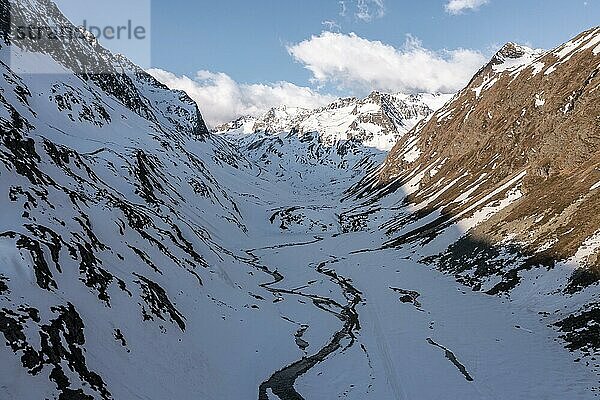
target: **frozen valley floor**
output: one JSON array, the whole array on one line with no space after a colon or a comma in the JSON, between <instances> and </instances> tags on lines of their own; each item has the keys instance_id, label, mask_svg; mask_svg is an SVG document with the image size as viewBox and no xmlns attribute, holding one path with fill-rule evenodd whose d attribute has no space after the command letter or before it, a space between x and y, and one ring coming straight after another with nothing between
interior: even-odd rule
<instances>
[{"instance_id":1,"label":"frozen valley floor","mask_svg":"<svg viewBox=\"0 0 600 400\"><path fill-rule=\"evenodd\" d=\"M517 301L474 292L456 282L453 278L416 261L430 249L409 246L404 249L377 250L385 238L375 231L340 234L335 228L316 233L292 227L261 237L256 248L247 249L256 268L271 275L263 286L276 295L277 306L282 318L289 322L288 343L296 352L285 351L285 361L278 370L269 372L260 386L259 399L414 399L585 399L595 397L593 389L598 380L555 339L557 335L548 325L540 308L550 306L536 299L536 292L520 294ZM278 211L300 206L312 209L311 219L335 226L340 188L334 185L331 189L305 187L294 194L278 196ZM270 351L281 355L282 349L274 347Z\"/></svg>"}]
</instances>

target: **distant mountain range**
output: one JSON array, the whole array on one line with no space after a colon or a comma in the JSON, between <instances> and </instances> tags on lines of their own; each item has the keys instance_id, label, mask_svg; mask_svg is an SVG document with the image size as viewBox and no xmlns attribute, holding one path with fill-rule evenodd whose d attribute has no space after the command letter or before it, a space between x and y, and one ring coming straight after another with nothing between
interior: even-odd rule
<instances>
[{"instance_id":1,"label":"distant mountain range","mask_svg":"<svg viewBox=\"0 0 600 400\"><path fill-rule=\"evenodd\" d=\"M340 99L327 106L311 110L281 106L270 110L262 117L243 117L215 128L213 133L222 133L234 131L241 133L253 133L262 132L269 133L296 132L300 133L319 132L321 144L330 146L340 141L350 140L361 143L365 146L389 151L398 140L418 122L432 114L453 96L445 94L417 94L411 95L374 92L364 99L350 98Z\"/></svg>"}]
</instances>

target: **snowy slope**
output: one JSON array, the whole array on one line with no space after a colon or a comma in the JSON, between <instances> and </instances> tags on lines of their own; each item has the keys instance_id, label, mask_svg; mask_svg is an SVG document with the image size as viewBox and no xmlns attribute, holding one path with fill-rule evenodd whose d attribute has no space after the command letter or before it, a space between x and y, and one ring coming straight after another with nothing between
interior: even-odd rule
<instances>
[{"instance_id":1,"label":"snowy slope","mask_svg":"<svg viewBox=\"0 0 600 400\"><path fill-rule=\"evenodd\" d=\"M381 248L389 238L378 226L407 208L372 210L366 215L358 213L363 204L346 191L374 173L385 154L356 141L336 139L330 147L313 131L214 135L206 131L196 105L182 92L172 92L126 60L85 41L70 43L54 55L42 48L20 53L22 65L42 65L62 73L54 75L27 75L3 62L0 84L0 210L0 334L5 340L0 349L0 398L12 399L322 399L556 398L591 399L598 379L555 340L558 333L547 327L548 318L537 314L540 307L551 312L566 300L561 296L538 297L532 289L514 301L469 291L446 276L417 262L422 256L443 248ZM63 18L47 0L19 0L13 3L25 18ZM120 72L101 77L75 73L73 63L82 53L87 60L119 67ZM563 275L557 269L543 278L546 286ZM579 298L567 298L569 307L575 307ZM9 44L0 41L3 56ZM590 239L587 250L597 245Z\"/></svg>"},{"instance_id":2,"label":"snowy slope","mask_svg":"<svg viewBox=\"0 0 600 400\"><path fill-rule=\"evenodd\" d=\"M260 331L261 326L289 329L270 302L263 306L265 312L250 319L258 295L268 299L270 293L260 286L270 275L256 272L242 246L249 234L242 212L254 208L253 196L269 197L253 179L258 169L224 141L208 135L194 103L181 92L173 92L123 61L82 42L65 47L63 55L81 51L98 61L126 67L125 74L88 79L71 71L67 61L41 52L21 52L21 65L45 65L61 73L53 75L22 75L3 63L0 123L2 127L1 168L3 218L0 230L2 266L0 292L0 328L7 345L2 347L3 366L0 375L0 398L191 398L239 398L256 390L266 375L294 354L293 348L261 361L254 352L285 341L285 336L256 335L257 342L242 331ZM14 6L29 17L58 15L52 4L44 1L15 2ZM244 380L233 374L222 374L232 365L241 362L254 367ZM3 41L1 52L9 51ZM231 353L213 349L227 348Z\"/></svg>"}]
</instances>

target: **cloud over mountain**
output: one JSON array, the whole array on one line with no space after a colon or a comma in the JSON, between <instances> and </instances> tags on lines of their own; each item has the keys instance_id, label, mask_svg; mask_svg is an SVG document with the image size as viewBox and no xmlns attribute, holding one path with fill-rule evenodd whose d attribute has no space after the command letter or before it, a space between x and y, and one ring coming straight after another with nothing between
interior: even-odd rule
<instances>
[{"instance_id":1,"label":"cloud over mountain","mask_svg":"<svg viewBox=\"0 0 600 400\"><path fill-rule=\"evenodd\" d=\"M334 100L333 96L321 94L311 88L303 87L284 81L266 84L253 84L239 83L226 74L202 70L197 72L195 77L181 76L159 69L152 69L147 71L161 82L173 89L183 90L198 103L208 124L212 126L226 122L243 115L259 116L271 108L283 104L294 107L313 108L327 104Z\"/></svg>"},{"instance_id":2,"label":"cloud over mountain","mask_svg":"<svg viewBox=\"0 0 600 400\"><path fill-rule=\"evenodd\" d=\"M373 41L362 38L353 33L347 34L327 32L287 47L290 55L312 73L314 83L321 85L331 83L341 88L359 92L369 91L374 89L392 92L454 92L464 86L485 61L484 55L478 51L463 49L436 51L426 49L418 39L408 36L404 46L400 49L378 41Z\"/></svg>"}]
</instances>

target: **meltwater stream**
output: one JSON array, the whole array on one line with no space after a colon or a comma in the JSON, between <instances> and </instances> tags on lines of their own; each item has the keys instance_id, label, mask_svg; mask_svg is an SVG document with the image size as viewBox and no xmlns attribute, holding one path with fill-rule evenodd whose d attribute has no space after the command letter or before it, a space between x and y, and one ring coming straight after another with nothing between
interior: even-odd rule
<instances>
[{"instance_id":1,"label":"meltwater stream","mask_svg":"<svg viewBox=\"0 0 600 400\"><path fill-rule=\"evenodd\" d=\"M317 295L309 294L296 290L291 290L273 287L286 278L277 271L272 271L267 267L259 263L259 257L254 253L257 249L245 251L252 259L252 265L273 276L273 281L262 285L266 289L278 295L284 294L303 297L309 300L319 309L326 312L332 313L343 322L342 328L334 333L330 341L315 354L303 358L287 366L276 372L266 381L260 385L259 390L258 400L269 400L267 392L269 389L282 400L305 400L299 392L293 387L297 379L319 363L324 361L327 357L341 348L343 340L347 339L351 342L345 347L353 346L356 337L355 333L360 330L359 316L356 307L362 300L362 293L352 285L348 279L340 276L333 270L327 268L328 262L322 262L317 266L316 271L325 276L341 288L347 301L345 305L339 303L333 299ZM271 247L276 248L300 246L314 243L315 242L296 243ZM330 307L339 309L339 312L333 312ZM322 239L314 238L318 241Z\"/></svg>"}]
</instances>

